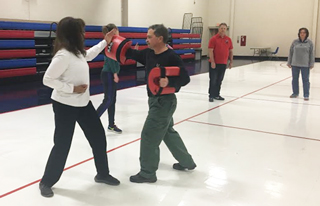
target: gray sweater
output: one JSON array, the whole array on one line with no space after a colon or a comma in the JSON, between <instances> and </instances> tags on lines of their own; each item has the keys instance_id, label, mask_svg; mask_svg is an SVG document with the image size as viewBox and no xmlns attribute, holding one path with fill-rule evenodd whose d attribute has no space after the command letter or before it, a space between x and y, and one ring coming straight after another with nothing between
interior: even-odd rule
<instances>
[{"instance_id":1,"label":"gray sweater","mask_svg":"<svg viewBox=\"0 0 320 206\"><path fill-rule=\"evenodd\" d=\"M294 40L290 48L288 59L288 65L299 67L308 67L308 68L312 66L313 68L315 60L313 48L313 43L311 40L307 39L303 42L300 41L300 39L295 39L297 40Z\"/></svg>"}]
</instances>

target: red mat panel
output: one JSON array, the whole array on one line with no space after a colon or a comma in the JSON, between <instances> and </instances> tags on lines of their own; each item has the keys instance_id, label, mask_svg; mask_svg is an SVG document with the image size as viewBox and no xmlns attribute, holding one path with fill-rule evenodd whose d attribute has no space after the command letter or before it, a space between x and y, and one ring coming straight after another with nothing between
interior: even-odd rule
<instances>
[{"instance_id":1,"label":"red mat panel","mask_svg":"<svg viewBox=\"0 0 320 206\"><path fill-rule=\"evenodd\" d=\"M16 58L31 57L35 57L36 55L36 50L34 49L23 49L19 50L0 50L0 59L9 58Z\"/></svg>"},{"instance_id":2,"label":"red mat panel","mask_svg":"<svg viewBox=\"0 0 320 206\"><path fill-rule=\"evenodd\" d=\"M24 68L14 69L10 69L0 70L0 78L6 78L11 77L20 76L35 75L36 73L36 67L33 67L29 68Z\"/></svg>"},{"instance_id":3,"label":"red mat panel","mask_svg":"<svg viewBox=\"0 0 320 206\"><path fill-rule=\"evenodd\" d=\"M34 38L34 31L27 31L11 30L0 30L0 38L8 38L10 39L15 38Z\"/></svg>"}]
</instances>

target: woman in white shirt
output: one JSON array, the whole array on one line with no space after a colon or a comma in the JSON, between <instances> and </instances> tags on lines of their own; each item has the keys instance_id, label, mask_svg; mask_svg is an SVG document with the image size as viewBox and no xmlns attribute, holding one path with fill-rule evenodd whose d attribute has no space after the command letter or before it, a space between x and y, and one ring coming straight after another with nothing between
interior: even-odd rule
<instances>
[{"instance_id":1,"label":"woman in white shirt","mask_svg":"<svg viewBox=\"0 0 320 206\"><path fill-rule=\"evenodd\" d=\"M65 17L59 23L57 28L54 51L54 56L51 63L45 73L43 80L44 85L53 88L52 99L52 103L55 119L54 145L51 151L45 170L44 174L39 186L42 196L47 197L51 197L54 195L51 187L58 181L62 174L70 148L76 123L77 122L83 131L92 149L96 168L98 174L94 178L96 182L119 186L120 182L109 174L108 162L106 152L106 142L105 131L98 115L90 100L89 87L90 82L89 77L89 66L87 62L93 60L107 45L116 31L109 32L101 42L86 51L84 48L84 32L85 24L83 20L70 17Z\"/></svg>"}]
</instances>

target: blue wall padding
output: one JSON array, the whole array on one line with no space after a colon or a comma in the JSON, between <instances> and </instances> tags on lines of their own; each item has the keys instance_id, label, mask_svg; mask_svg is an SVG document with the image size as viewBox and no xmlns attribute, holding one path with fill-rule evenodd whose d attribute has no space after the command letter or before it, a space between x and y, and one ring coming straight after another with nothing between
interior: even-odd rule
<instances>
[{"instance_id":1,"label":"blue wall padding","mask_svg":"<svg viewBox=\"0 0 320 206\"><path fill-rule=\"evenodd\" d=\"M102 26L91 26L89 25L85 27L85 31L94 32L102 32Z\"/></svg>"},{"instance_id":2,"label":"blue wall padding","mask_svg":"<svg viewBox=\"0 0 320 206\"><path fill-rule=\"evenodd\" d=\"M9 48L34 48L35 46L35 40L0 40L0 48L6 48L4 49Z\"/></svg>"},{"instance_id":3,"label":"blue wall padding","mask_svg":"<svg viewBox=\"0 0 320 206\"><path fill-rule=\"evenodd\" d=\"M33 59L21 59L5 60L0 60L0 69L12 68L27 67L36 66L36 58L31 58Z\"/></svg>"},{"instance_id":4,"label":"blue wall padding","mask_svg":"<svg viewBox=\"0 0 320 206\"><path fill-rule=\"evenodd\" d=\"M172 40L174 44L189 43L201 43L201 39L174 39Z\"/></svg>"},{"instance_id":5,"label":"blue wall padding","mask_svg":"<svg viewBox=\"0 0 320 206\"><path fill-rule=\"evenodd\" d=\"M142 33L146 33L148 32L148 28L131 27L130 27L118 27L120 33L121 32L131 32Z\"/></svg>"},{"instance_id":6,"label":"blue wall padding","mask_svg":"<svg viewBox=\"0 0 320 206\"><path fill-rule=\"evenodd\" d=\"M93 39L89 40L85 40L85 46L89 47L93 46L97 44L102 40L100 39Z\"/></svg>"},{"instance_id":7,"label":"blue wall padding","mask_svg":"<svg viewBox=\"0 0 320 206\"><path fill-rule=\"evenodd\" d=\"M50 24L46 23L39 23L21 22L12 22L0 21L0 29L16 29L33 30L50 30ZM53 30L56 30L56 25L53 25Z\"/></svg>"},{"instance_id":8,"label":"blue wall padding","mask_svg":"<svg viewBox=\"0 0 320 206\"><path fill-rule=\"evenodd\" d=\"M175 50L174 49L175 53L180 54L191 53L195 53L195 50L193 49L186 49L184 50Z\"/></svg>"},{"instance_id":9,"label":"blue wall padding","mask_svg":"<svg viewBox=\"0 0 320 206\"><path fill-rule=\"evenodd\" d=\"M132 43L132 45L135 45L137 43L140 45L146 45L147 43L146 44L146 39L131 39Z\"/></svg>"},{"instance_id":10,"label":"blue wall padding","mask_svg":"<svg viewBox=\"0 0 320 206\"><path fill-rule=\"evenodd\" d=\"M190 33L190 30L186 29L171 29L170 27L170 32L173 33Z\"/></svg>"},{"instance_id":11,"label":"blue wall padding","mask_svg":"<svg viewBox=\"0 0 320 206\"><path fill-rule=\"evenodd\" d=\"M104 55L103 54L99 54L97 57L92 60L92 62L103 61L104 61Z\"/></svg>"}]
</instances>

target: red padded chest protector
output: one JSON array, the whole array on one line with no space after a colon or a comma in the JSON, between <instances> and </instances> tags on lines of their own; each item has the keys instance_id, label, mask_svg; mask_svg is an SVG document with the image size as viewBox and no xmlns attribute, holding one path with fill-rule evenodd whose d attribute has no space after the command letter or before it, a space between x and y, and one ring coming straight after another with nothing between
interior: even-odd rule
<instances>
[{"instance_id":1,"label":"red padded chest protector","mask_svg":"<svg viewBox=\"0 0 320 206\"><path fill-rule=\"evenodd\" d=\"M175 66L176 67L156 67L151 70L148 77L148 87L152 94L154 95L158 95L175 93L175 88L173 87L160 87L159 82L160 78L164 78L167 76L179 76L180 72L180 68Z\"/></svg>"}]
</instances>

